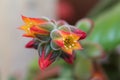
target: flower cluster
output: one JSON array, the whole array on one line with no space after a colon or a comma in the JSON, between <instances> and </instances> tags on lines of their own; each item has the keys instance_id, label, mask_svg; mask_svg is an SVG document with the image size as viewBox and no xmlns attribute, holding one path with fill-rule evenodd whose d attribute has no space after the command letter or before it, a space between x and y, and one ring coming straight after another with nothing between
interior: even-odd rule
<instances>
[{"instance_id":1,"label":"flower cluster","mask_svg":"<svg viewBox=\"0 0 120 80\"><path fill-rule=\"evenodd\" d=\"M25 23L25 25L21 26L20 29L25 31L25 34L22 35L26 37L31 37L32 39L31 41L26 44L26 48L33 48L38 50L39 56L39 65L41 69L45 69L46 68L52 63L59 57L63 59L68 63L73 63L75 56L75 51L77 50L81 50L82 48L82 47L79 41L85 38L86 37L86 33L78 28L70 25L64 21L58 21L50 20L46 18L31 18L23 16L22 17L22 18Z\"/></svg>"}]
</instances>

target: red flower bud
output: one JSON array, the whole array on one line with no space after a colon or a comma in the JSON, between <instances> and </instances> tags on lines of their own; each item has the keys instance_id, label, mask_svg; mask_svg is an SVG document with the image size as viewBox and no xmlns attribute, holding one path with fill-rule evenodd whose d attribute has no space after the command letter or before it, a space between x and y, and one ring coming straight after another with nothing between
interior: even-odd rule
<instances>
[{"instance_id":1,"label":"red flower bud","mask_svg":"<svg viewBox=\"0 0 120 80\"><path fill-rule=\"evenodd\" d=\"M48 53L46 51L47 47L46 49L43 45L42 50L40 54L39 61L38 60L40 69L44 70L46 68L55 61L57 57L59 54L60 53L56 53L54 50L54 53L51 49Z\"/></svg>"},{"instance_id":2,"label":"red flower bud","mask_svg":"<svg viewBox=\"0 0 120 80\"><path fill-rule=\"evenodd\" d=\"M75 55L74 54L70 55L65 53L63 53L59 56L63 59L65 59L63 60L70 64L72 64L75 58Z\"/></svg>"},{"instance_id":3,"label":"red flower bud","mask_svg":"<svg viewBox=\"0 0 120 80\"><path fill-rule=\"evenodd\" d=\"M32 40L28 42L25 46L27 48L33 48L35 43L35 42L32 38Z\"/></svg>"}]
</instances>

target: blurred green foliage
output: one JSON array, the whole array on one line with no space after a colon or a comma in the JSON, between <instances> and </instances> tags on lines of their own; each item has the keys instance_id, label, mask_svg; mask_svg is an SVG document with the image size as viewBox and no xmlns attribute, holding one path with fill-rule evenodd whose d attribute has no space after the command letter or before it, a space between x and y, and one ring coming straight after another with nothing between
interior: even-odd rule
<instances>
[{"instance_id":1,"label":"blurred green foliage","mask_svg":"<svg viewBox=\"0 0 120 80\"><path fill-rule=\"evenodd\" d=\"M109 51L113 49L115 49L115 48L120 42L120 4L117 4L116 6L109 10L105 12L100 15L95 19L94 18L95 23L95 27L91 35L87 37L87 41L88 39L89 41L99 43L103 47L105 51Z\"/></svg>"},{"instance_id":2,"label":"blurred green foliage","mask_svg":"<svg viewBox=\"0 0 120 80\"><path fill-rule=\"evenodd\" d=\"M69 65L67 64L62 60L60 60L54 63L52 66L59 65L62 67L61 73L60 74L58 78L48 79L51 80L88 80L88 79L91 75L91 66L92 68L91 59L92 59L97 56L100 55L101 51L102 50L98 48L97 49L95 44L96 44L103 47L104 51L105 49L106 53L108 53L116 48L120 43L120 4L117 4L116 6L106 11L98 16L94 17L95 27L93 28L93 32L86 38L86 42L91 42L93 43L84 44L83 42L83 46L85 46L85 50L82 52L77 52L77 55L75 63L73 65ZM41 72L39 71L38 62L37 64L38 60L36 58L35 60L30 66L27 78L26 80L34 80L34 78L37 73L37 72ZM111 80L120 80L119 78L119 74L120 74L118 69L115 70L118 72L116 72L113 70L107 69L106 72L109 75L110 79ZM103 65L106 70L106 66L109 67L111 67L107 65ZM120 58L120 55L117 57L114 58ZM110 77L113 75L114 78ZM112 67L114 68L116 68L116 67ZM115 62L111 62L113 63ZM117 65L115 64L117 66L119 65ZM86 57L87 56L89 57ZM114 64L112 65L113 66Z\"/></svg>"}]
</instances>

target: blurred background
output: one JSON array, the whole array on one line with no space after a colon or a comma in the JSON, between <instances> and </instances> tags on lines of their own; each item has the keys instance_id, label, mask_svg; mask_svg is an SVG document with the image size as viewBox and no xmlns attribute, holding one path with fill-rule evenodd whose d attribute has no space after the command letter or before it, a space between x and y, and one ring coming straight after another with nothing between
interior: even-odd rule
<instances>
[{"instance_id":1,"label":"blurred background","mask_svg":"<svg viewBox=\"0 0 120 80\"><path fill-rule=\"evenodd\" d=\"M120 80L120 0L0 0L0 80ZM44 72L42 74L38 66L38 56L37 51L36 51L32 49L27 49L23 46L29 41L29 38L25 38L21 36L24 33L16 28L24 24L21 18L21 14L30 17L38 17L45 16L51 19L59 20L61 19L66 20L69 24L74 25L79 25L79 20L83 18L89 18L93 20L95 22L94 27L91 33L86 40L88 44L84 46L88 48L89 49L85 52L89 54L85 54L87 55L92 55L92 58L91 57L87 58L86 57L82 57L79 55L77 55L81 58L74 61L76 62L72 65L68 65L63 61L60 60L57 64L57 61L49 68ZM95 52L95 51L99 51L100 54L103 54L101 50L97 49L93 50L89 47L90 43L94 43L100 45L103 50L105 56L106 57L97 59L93 59L93 56L97 54ZM94 52L96 54L90 54ZM47 76L45 75L50 75L51 73L51 76Z\"/></svg>"}]
</instances>

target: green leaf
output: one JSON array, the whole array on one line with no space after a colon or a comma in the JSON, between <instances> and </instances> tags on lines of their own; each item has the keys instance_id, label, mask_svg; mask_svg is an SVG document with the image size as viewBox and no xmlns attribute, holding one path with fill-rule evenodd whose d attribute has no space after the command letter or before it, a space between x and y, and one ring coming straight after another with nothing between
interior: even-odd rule
<instances>
[{"instance_id":1,"label":"green leaf","mask_svg":"<svg viewBox=\"0 0 120 80\"><path fill-rule=\"evenodd\" d=\"M89 80L90 77L92 73L92 64L91 60L83 56L78 53L80 55L77 55L77 59L75 63L74 74L75 77L79 80Z\"/></svg>"},{"instance_id":2,"label":"green leaf","mask_svg":"<svg viewBox=\"0 0 120 80\"><path fill-rule=\"evenodd\" d=\"M96 43L85 42L81 44L83 44L83 48L85 48L81 51L80 52L89 58L93 59L97 59L98 57L98 59L103 57L105 55L103 50L101 46L100 45Z\"/></svg>"},{"instance_id":3,"label":"green leaf","mask_svg":"<svg viewBox=\"0 0 120 80\"><path fill-rule=\"evenodd\" d=\"M118 5L106 12L105 12L95 19L95 27L91 35L89 36L88 36L87 40L98 43L106 50L104 51L109 51L113 49L119 44L120 44L120 4L118 4Z\"/></svg>"},{"instance_id":4,"label":"green leaf","mask_svg":"<svg viewBox=\"0 0 120 80\"><path fill-rule=\"evenodd\" d=\"M79 21L78 22L76 25L79 29L85 31L87 33L91 32L93 28L93 21L89 19L85 18L83 19L82 19Z\"/></svg>"},{"instance_id":5,"label":"green leaf","mask_svg":"<svg viewBox=\"0 0 120 80\"><path fill-rule=\"evenodd\" d=\"M27 74L28 73L25 80L33 80L34 79L38 72L40 72L38 64L38 58L36 56L29 66L28 70Z\"/></svg>"}]
</instances>

